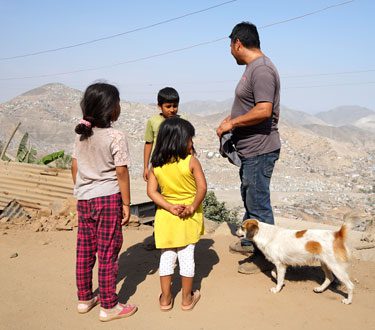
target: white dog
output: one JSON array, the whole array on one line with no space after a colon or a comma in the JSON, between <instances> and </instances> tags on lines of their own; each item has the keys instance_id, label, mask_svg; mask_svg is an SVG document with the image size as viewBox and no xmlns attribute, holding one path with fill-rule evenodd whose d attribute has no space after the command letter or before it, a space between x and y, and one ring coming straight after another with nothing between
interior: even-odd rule
<instances>
[{"instance_id":1,"label":"white dog","mask_svg":"<svg viewBox=\"0 0 375 330\"><path fill-rule=\"evenodd\" d=\"M322 285L313 289L318 293L322 292L330 285L334 278L332 273L346 286L349 296L341 301L345 304L350 304L352 300L354 286L349 277L346 268L349 257L349 253L345 243L347 234L347 228L344 224L339 231L322 230L312 229L299 231L281 228L276 226L263 223L254 219L244 220L242 227L237 230L237 235L245 237L255 243L269 261L273 263L276 267L277 273L277 286L270 289L274 293L279 292L283 286L287 266L308 265L310 261L318 260L321 262L321 266L325 274L325 279ZM276 279L276 274L273 272L273 275Z\"/></svg>"}]
</instances>

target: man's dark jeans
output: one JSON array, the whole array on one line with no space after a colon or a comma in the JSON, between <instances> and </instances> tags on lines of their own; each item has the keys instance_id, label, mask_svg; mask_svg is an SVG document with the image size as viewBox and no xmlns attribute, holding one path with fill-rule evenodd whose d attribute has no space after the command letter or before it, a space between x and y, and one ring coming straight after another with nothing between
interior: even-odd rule
<instances>
[{"instance_id":1,"label":"man's dark jeans","mask_svg":"<svg viewBox=\"0 0 375 330\"><path fill-rule=\"evenodd\" d=\"M275 163L279 159L280 149L272 152L248 158L241 159L240 175L241 183L241 194L244 204L246 212L245 211L244 219L254 218L260 221L270 224L274 224L274 218L270 198L270 183Z\"/></svg>"}]
</instances>

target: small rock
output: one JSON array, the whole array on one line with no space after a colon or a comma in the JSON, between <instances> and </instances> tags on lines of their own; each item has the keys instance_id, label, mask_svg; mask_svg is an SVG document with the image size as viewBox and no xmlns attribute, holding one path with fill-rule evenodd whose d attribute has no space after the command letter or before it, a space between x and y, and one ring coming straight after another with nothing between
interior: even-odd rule
<instances>
[{"instance_id":1,"label":"small rock","mask_svg":"<svg viewBox=\"0 0 375 330\"><path fill-rule=\"evenodd\" d=\"M10 258L14 258L18 257L18 253L13 253L10 257Z\"/></svg>"},{"instance_id":2,"label":"small rock","mask_svg":"<svg viewBox=\"0 0 375 330\"><path fill-rule=\"evenodd\" d=\"M211 151L207 153L206 156L207 159L212 159L214 156L214 152Z\"/></svg>"}]
</instances>

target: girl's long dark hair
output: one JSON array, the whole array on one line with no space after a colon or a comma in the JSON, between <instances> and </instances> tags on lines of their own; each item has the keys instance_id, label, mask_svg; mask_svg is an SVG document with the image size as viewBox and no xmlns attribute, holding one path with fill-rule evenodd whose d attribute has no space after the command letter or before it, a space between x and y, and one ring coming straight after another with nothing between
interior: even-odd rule
<instances>
[{"instance_id":1,"label":"girl's long dark hair","mask_svg":"<svg viewBox=\"0 0 375 330\"><path fill-rule=\"evenodd\" d=\"M179 117L172 117L165 120L160 126L154 150L151 159L151 163L153 167L163 166L165 164L176 161L179 159L185 159L189 155L188 144L190 140L195 136L195 129L191 123Z\"/></svg>"},{"instance_id":2,"label":"girl's long dark hair","mask_svg":"<svg viewBox=\"0 0 375 330\"><path fill-rule=\"evenodd\" d=\"M81 140L85 140L93 134L92 128L94 127L105 128L110 127L113 112L117 104L120 100L118 89L114 86L106 83L96 83L87 87L80 104L84 120L89 122L92 126L88 126L81 123L76 126L75 131L76 133L81 135Z\"/></svg>"}]
</instances>

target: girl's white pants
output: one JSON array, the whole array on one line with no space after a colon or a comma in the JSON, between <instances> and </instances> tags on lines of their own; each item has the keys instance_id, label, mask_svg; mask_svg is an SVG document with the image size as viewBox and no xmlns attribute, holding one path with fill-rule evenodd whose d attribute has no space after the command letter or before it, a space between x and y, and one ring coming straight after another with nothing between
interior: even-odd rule
<instances>
[{"instance_id":1,"label":"girl's white pants","mask_svg":"<svg viewBox=\"0 0 375 330\"><path fill-rule=\"evenodd\" d=\"M178 257L180 271L180 275L186 277L194 277L195 272L195 268L194 255L195 244L191 244L184 247L163 249L161 251L160 263L159 268L159 275L162 276L172 275L174 273L174 269L176 265L176 261Z\"/></svg>"}]
</instances>

